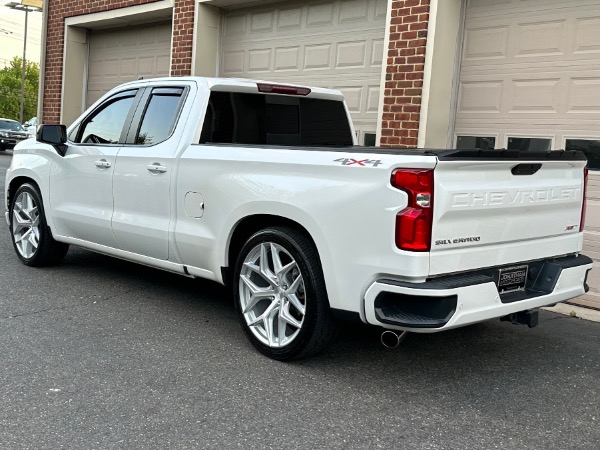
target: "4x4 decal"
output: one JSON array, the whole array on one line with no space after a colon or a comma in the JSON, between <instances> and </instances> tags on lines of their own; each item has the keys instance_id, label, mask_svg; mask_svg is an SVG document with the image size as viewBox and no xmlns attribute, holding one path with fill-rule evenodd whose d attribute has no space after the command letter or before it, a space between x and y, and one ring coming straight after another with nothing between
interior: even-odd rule
<instances>
[{"instance_id":1,"label":"4x4 decal","mask_svg":"<svg viewBox=\"0 0 600 450\"><path fill-rule=\"evenodd\" d=\"M352 165L356 165L364 167L369 166L376 167L384 163L380 160L369 160L371 159L358 160L351 158L340 158L333 161L336 162L340 162L342 165L347 166Z\"/></svg>"}]
</instances>

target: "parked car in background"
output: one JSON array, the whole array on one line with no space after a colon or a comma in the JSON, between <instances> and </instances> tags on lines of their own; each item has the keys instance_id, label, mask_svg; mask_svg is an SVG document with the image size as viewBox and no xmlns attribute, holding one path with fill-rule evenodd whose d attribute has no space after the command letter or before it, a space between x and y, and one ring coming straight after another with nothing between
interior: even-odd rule
<instances>
[{"instance_id":1,"label":"parked car in background","mask_svg":"<svg viewBox=\"0 0 600 450\"><path fill-rule=\"evenodd\" d=\"M0 118L0 151L3 151L7 149L13 149L16 144L30 137L25 129L19 122L9 119Z\"/></svg>"},{"instance_id":2,"label":"parked car in background","mask_svg":"<svg viewBox=\"0 0 600 450\"><path fill-rule=\"evenodd\" d=\"M23 124L23 126L27 132L29 137L35 137L38 121L37 117L33 117Z\"/></svg>"}]
</instances>

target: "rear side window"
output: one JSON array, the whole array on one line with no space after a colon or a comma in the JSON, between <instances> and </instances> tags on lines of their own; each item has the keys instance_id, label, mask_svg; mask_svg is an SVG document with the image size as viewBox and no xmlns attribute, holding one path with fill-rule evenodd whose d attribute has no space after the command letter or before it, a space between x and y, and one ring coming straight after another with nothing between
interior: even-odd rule
<instances>
[{"instance_id":1,"label":"rear side window","mask_svg":"<svg viewBox=\"0 0 600 450\"><path fill-rule=\"evenodd\" d=\"M217 92L211 92L209 102L200 140L200 144L209 143L228 143L261 145L265 144L295 146L293 145L323 146L352 145L352 135L343 103L339 101L271 95Z\"/></svg>"},{"instance_id":2,"label":"rear side window","mask_svg":"<svg viewBox=\"0 0 600 450\"><path fill-rule=\"evenodd\" d=\"M142 119L141 124L135 139L135 143L139 145L148 145L160 143L168 139L172 132L178 115L184 90L183 88L154 88L149 99Z\"/></svg>"}]
</instances>

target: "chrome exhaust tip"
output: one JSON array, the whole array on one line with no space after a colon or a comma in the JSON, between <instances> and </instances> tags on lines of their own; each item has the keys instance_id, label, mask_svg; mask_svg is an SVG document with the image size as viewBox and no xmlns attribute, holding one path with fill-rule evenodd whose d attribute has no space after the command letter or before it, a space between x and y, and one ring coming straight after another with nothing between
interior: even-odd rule
<instances>
[{"instance_id":1,"label":"chrome exhaust tip","mask_svg":"<svg viewBox=\"0 0 600 450\"><path fill-rule=\"evenodd\" d=\"M394 331L388 330L384 330L381 335L381 342L384 347L392 349L397 347L405 338L408 333L407 331L403 331L399 333Z\"/></svg>"}]
</instances>

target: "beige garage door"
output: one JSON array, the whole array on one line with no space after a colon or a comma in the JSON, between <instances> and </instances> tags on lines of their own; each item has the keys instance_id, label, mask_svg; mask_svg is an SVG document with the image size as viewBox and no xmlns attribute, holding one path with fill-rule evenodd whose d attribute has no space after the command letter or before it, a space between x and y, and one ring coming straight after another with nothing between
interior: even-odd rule
<instances>
[{"instance_id":1,"label":"beige garage door","mask_svg":"<svg viewBox=\"0 0 600 450\"><path fill-rule=\"evenodd\" d=\"M362 144L366 133L374 135L376 133L387 0L330 0L305 2L289 1L248 9L231 10L226 12L223 27L221 66L221 76L261 79L339 89L345 94L352 117Z\"/></svg>"},{"instance_id":2,"label":"beige garage door","mask_svg":"<svg viewBox=\"0 0 600 450\"><path fill-rule=\"evenodd\" d=\"M597 260L589 280L592 291L580 300L591 306L600 307L600 201L600 5L597 1L583 0L469 0L467 8L455 128L455 144L461 147L533 149L581 149L587 152L591 171L588 195L588 211L583 252Z\"/></svg>"},{"instance_id":3,"label":"beige garage door","mask_svg":"<svg viewBox=\"0 0 600 450\"><path fill-rule=\"evenodd\" d=\"M159 76L168 76L170 67L171 23L158 23L143 27L123 28L104 30L92 30L90 34L88 75L87 106L93 103L110 89L124 82L135 80L141 77L148 78Z\"/></svg>"}]
</instances>

